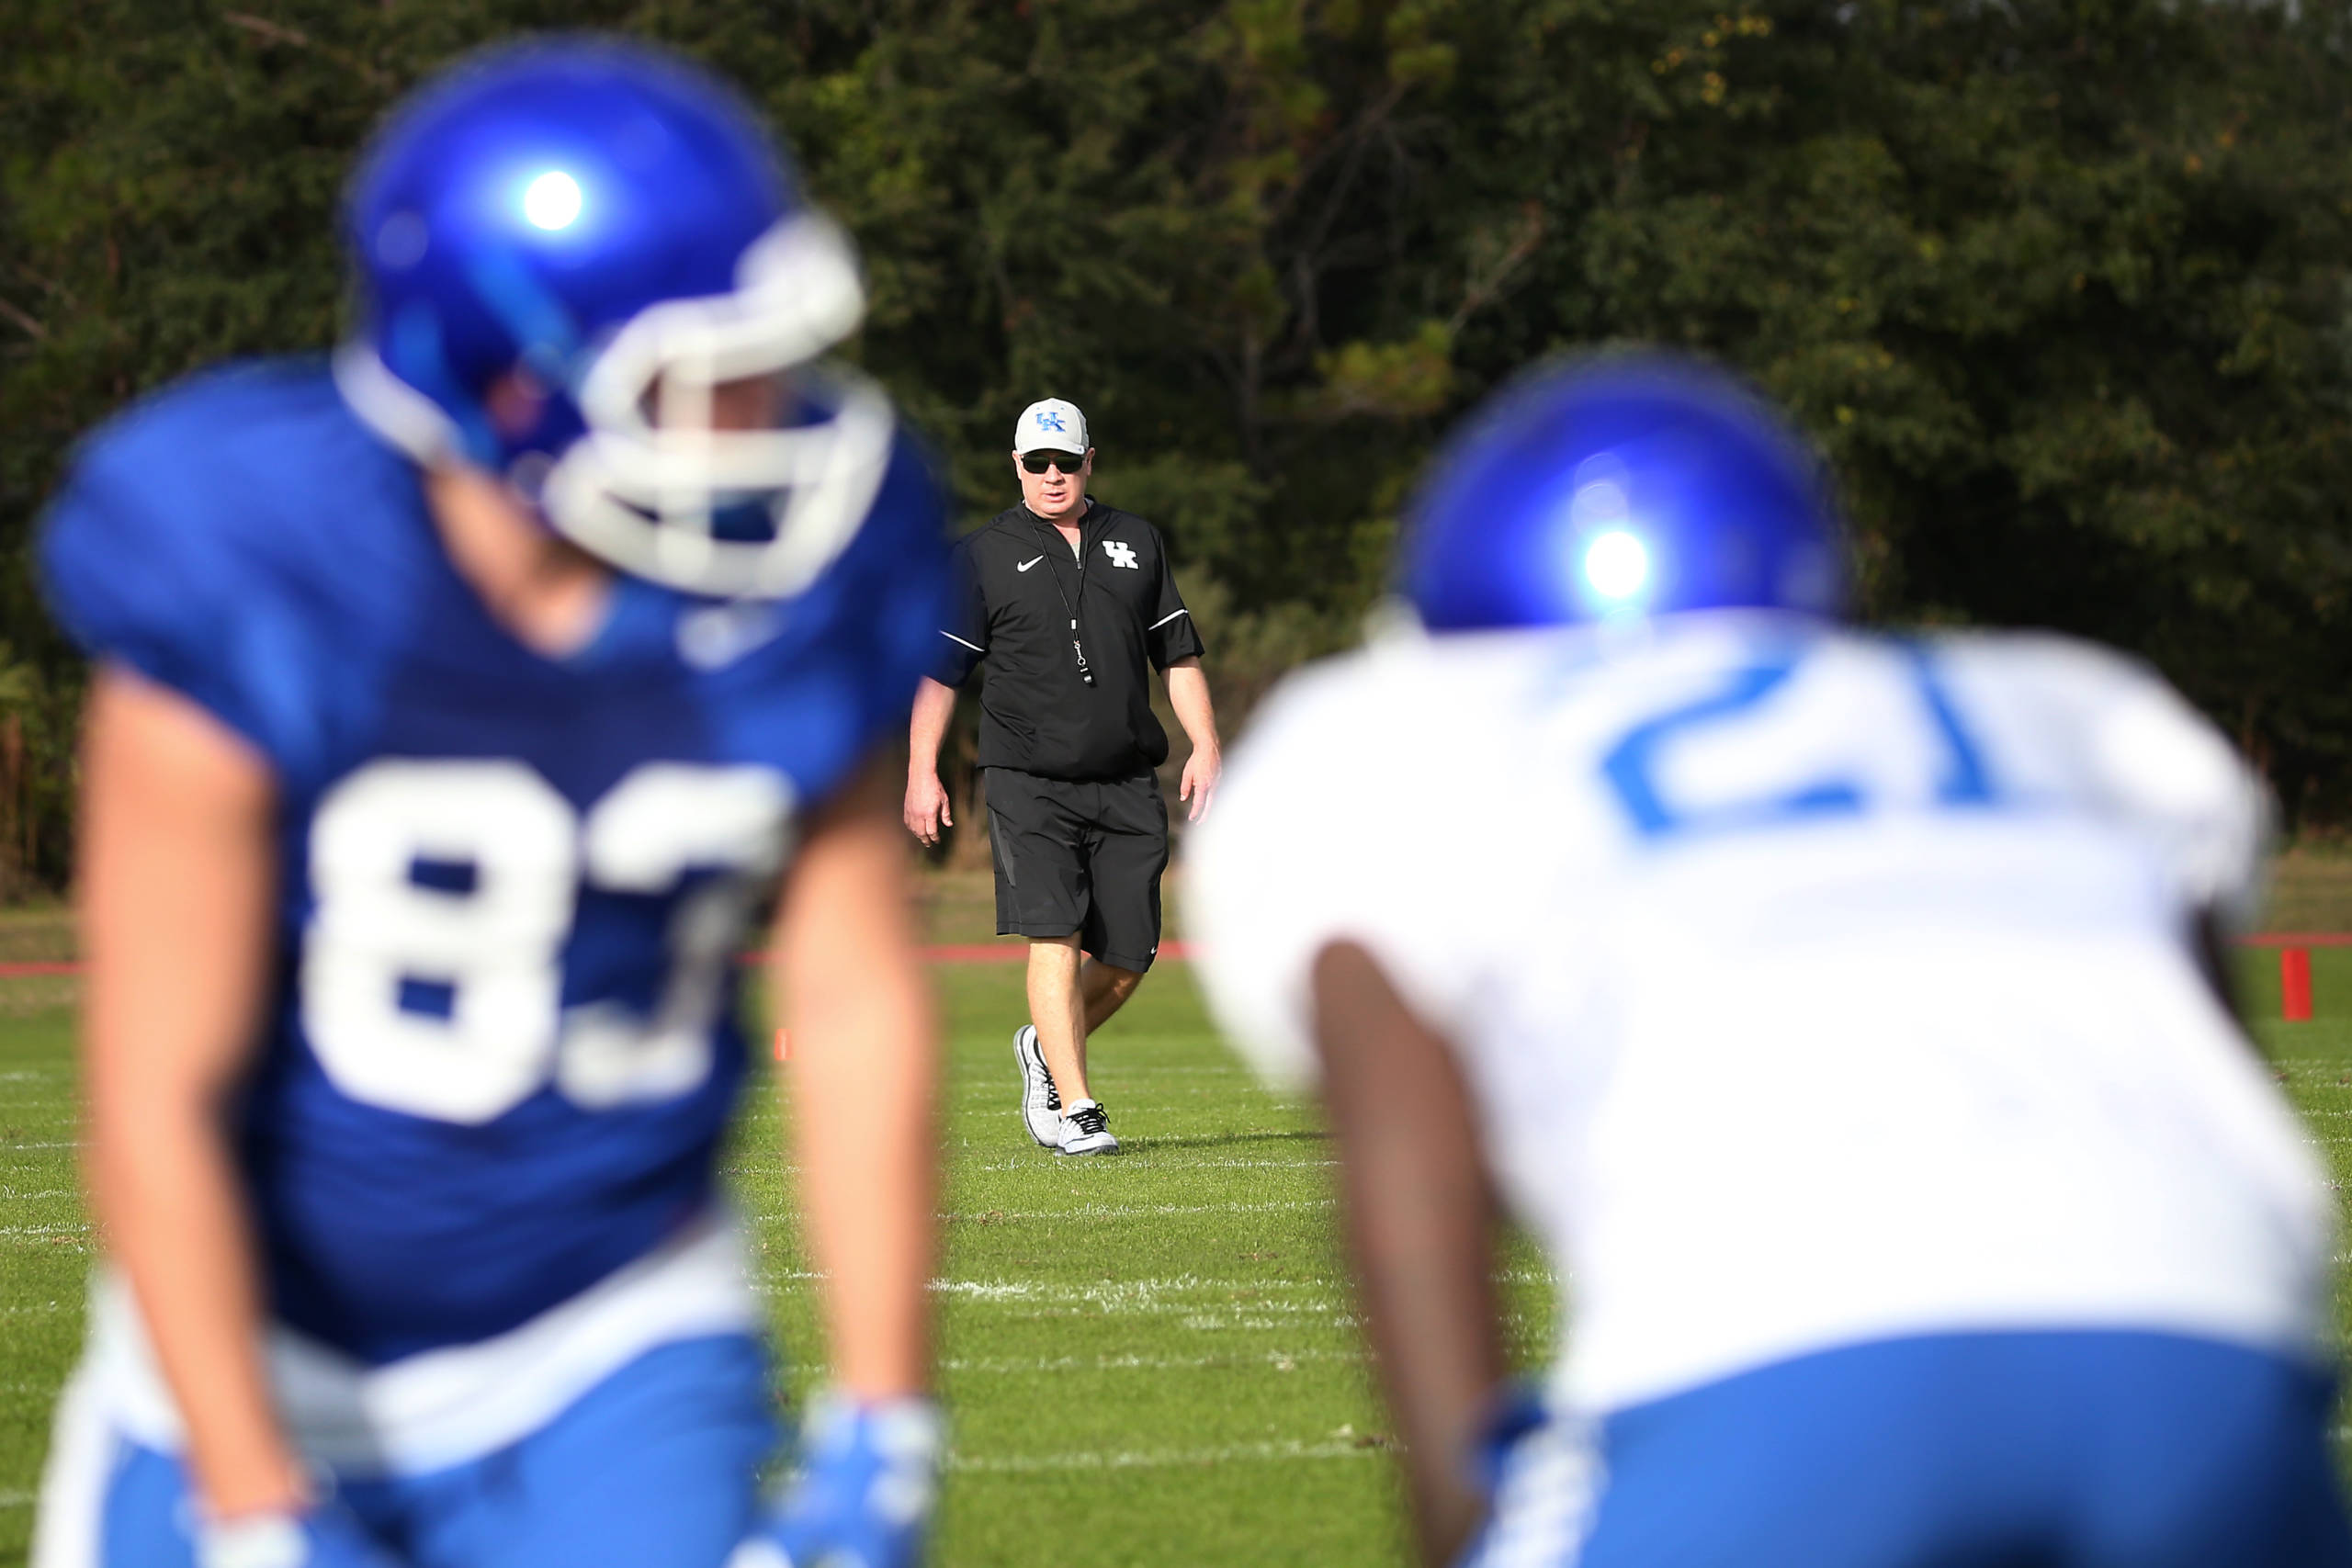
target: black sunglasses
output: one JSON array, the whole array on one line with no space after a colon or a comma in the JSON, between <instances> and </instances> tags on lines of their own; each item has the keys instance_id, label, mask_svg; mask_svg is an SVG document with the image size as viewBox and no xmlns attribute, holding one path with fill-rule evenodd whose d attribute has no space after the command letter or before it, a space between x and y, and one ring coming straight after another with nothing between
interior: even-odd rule
<instances>
[{"instance_id":1,"label":"black sunglasses","mask_svg":"<svg viewBox=\"0 0 2352 1568\"><path fill-rule=\"evenodd\" d=\"M1031 474L1044 474L1050 468L1058 468L1065 475L1077 475L1085 462L1084 455L1055 451L1035 451L1022 455L1020 460L1023 468Z\"/></svg>"}]
</instances>

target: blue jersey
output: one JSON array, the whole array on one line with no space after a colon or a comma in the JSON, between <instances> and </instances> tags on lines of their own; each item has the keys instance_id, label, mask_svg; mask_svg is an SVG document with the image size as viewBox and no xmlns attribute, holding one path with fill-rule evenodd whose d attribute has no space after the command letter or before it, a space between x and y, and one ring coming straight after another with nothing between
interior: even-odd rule
<instances>
[{"instance_id":1,"label":"blue jersey","mask_svg":"<svg viewBox=\"0 0 2352 1568\"><path fill-rule=\"evenodd\" d=\"M41 548L51 605L83 647L198 702L266 756L279 786L278 989L243 1110L239 1147L277 1319L370 1365L498 1335L569 1299L681 1232L711 1203L716 1151L745 1062L733 1018L735 957L752 901L786 855L793 819L834 793L875 746L902 727L915 681L930 661L944 578L941 500L903 440L861 531L806 593L783 604L714 604L621 577L601 630L572 656L542 657L502 628L445 555L414 468L354 417L322 364L288 361L236 368L196 379L138 408L90 441L50 519Z\"/></svg>"}]
</instances>

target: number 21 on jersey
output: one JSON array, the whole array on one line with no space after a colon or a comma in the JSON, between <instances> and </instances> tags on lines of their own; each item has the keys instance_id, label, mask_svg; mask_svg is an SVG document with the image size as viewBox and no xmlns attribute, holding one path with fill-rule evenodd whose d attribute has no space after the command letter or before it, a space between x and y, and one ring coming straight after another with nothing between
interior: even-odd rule
<instances>
[{"instance_id":1,"label":"number 21 on jersey","mask_svg":"<svg viewBox=\"0 0 2352 1568\"><path fill-rule=\"evenodd\" d=\"M379 760L339 782L322 801L311 824L310 860L314 908L304 939L300 975L302 1024L323 1070L347 1096L384 1109L459 1123L488 1122L552 1083L571 1102L592 1110L673 1098L701 1085L711 1070L711 1033L745 912L757 883L781 863L791 804L789 784L770 768L655 762L639 766L582 814L527 764L509 760ZM694 869L719 871L677 902L668 926L668 978L650 1014L608 1002L562 1008L562 956L582 886L617 894L670 895Z\"/></svg>"},{"instance_id":2,"label":"number 21 on jersey","mask_svg":"<svg viewBox=\"0 0 2352 1568\"><path fill-rule=\"evenodd\" d=\"M1729 670L1713 691L1634 725L1603 755L1600 770L1638 834L1654 840L1696 832L1758 829L1915 804L1936 809L1995 807L2000 804L1978 744L1964 727L1928 649L1899 641L1880 646L1877 657L1839 671L1832 699L1851 709L1868 704L1870 723L1858 725L1852 712L1841 712L1832 726L1805 728L1822 710L1800 716L1789 705L1804 672L1818 668L1801 649ZM1678 747L1709 745L1715 773L1750 779L1750 787L1702 800L1687 798L1667 784Z\"/></svg>"}]
</instances>

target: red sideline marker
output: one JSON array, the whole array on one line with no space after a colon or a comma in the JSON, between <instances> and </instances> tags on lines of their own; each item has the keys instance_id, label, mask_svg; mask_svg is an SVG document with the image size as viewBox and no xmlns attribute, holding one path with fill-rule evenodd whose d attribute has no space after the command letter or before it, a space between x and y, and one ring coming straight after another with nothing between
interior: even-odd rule
<instances>
[{"instance_id":1,"label":"red sideline marker","mask_svg":"<svg viewBox=\"0 0 2352 1568\"><path fill-rule=\"evenodd\" d=\"M2310 951L2303 947L2282 947L2279 953L2282 1018L2290 1021L2309 1021L2312 1016L2312 1003Z\"/></svg>"}]
</instances>

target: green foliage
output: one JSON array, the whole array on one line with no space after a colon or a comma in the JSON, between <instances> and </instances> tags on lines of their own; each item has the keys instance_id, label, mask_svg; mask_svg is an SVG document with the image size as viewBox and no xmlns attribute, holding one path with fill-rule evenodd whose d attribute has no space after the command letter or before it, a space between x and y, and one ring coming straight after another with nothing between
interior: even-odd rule
<instances>
[{"instance_id":1,"label":"green foliage","mask_svg":"<svg viewBox=\"0 0 2352 1568\"><path fill-rule=\"evenodd\" d=\"M334 198L357 140L401 90L461 49L537 26L611 26L662 39L726 69L791 133L817 192L860 236L875 305L854 353L890 385L941 451L971 518L1011 500L1005 432L1029 400L1071 396L1096 425L1101 493L1159 521L1190 574L1265 625L1351 626L1375 594L1396 514L1447 420L1544 354L1635 339L1723 355L1792 404L1845 479L1867 614L1879 620L2041 624L2108 638L2149 656L2241 737L2299 811L2339 818L2352 808L2352 552L2346 258L2352 252L2346 3L2181 5L2173 0L2045 0L2020 6L1804 0L406 0L365 7L326 0L21 0L0 13L0 630L62 691L71 661L41 620L20 562L32 518L74 435L125 399L211 358L330 342L339 309Z\"/></svg>"}]
</instances>

